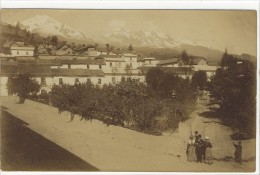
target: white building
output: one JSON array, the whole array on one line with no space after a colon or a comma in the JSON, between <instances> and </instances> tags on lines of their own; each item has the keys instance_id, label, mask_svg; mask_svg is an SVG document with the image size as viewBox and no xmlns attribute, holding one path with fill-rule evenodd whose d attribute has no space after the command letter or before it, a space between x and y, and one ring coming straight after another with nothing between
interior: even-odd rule
<instances>
[{"instance_id":1,"label":"white building","mask_svg":"<svg viewBox=\"0 0 260 175\"><path fill-rule=\"evenodd\" d=\"M123 77L125 78L130 77L145 82L145 75L150 68L158 67L164 71L167 72L173 73L183 78L191 78L194 72L201 70L207 72L208 78L213 75L218 67L208 65L206 58L190 56L190 63L186 66L180 58L175 58L163 60L158 60L153 57L144 58L140 60L136 54L128 53L114 53L110 52L105 54L98 51L94 48L89 48L85 54L86 55L77 55L73 53L74 51L67 45L63 45L58 51L59 55L55 55L41 54L34 56L34 47L30 46L25 46L23 42L12 43L10 50L12 55L0 54L1 64L1 79L0 83L1 87L1 96L8 95L6 85L9 76L15 75L19 73L28 73L35 77L41 86L42 90L50 91L52 86L54 85L82 83L89 81L96 85L113 84L120 82ZM40 46L38 47L44 51L45 45Z\"/></svg>"},{"instance_id":2,"label":"white building","mask_svg":"<svg viewBox=\"0 0 260 175\"><path fill-rule=\"evenodd\" d=\"M105 65L103 69L104 73L125 73L126 65L125 59L123 58L121 54L118 54L110 53L108 54L103 54L99 55L99 58L101 58L105 60Z\"/></svg>"},{"instance_id":3,"label":"white building","mask_svg":"<svg viewBox=\"0 0 260 175\"><path fill-rule=\"evenodd\" d=\"M29 46L31 45L25 46L24 42L17 42L12 44L11 43L10 49L12 57L13 56L18 56L16 57L23 56L34 56L34 50L35 50L34 46Z\"/></svg>"},{"instance_id":4,"label":"white building","mask_svg":"<svg viewBox=\"0 0 260 175\"><path fill-rule=\"evenodd\" d=\"M214 74L218 68L218 66L209 65L206 59L202 57L192 56L189 57L189 62L188 64L184 64L183 60L180 58L174 58L170 59L162 60L157 63L157 66L162 67L166 67L183 68L188 68L195 72L198 71L205 71L207 75L208 79L210 79L210 77L214 75ZM183 74L182 76L184 76Z\"/></svg>"},{"instance_id":5,"label":"white building","mask_svg":"<svg viewBox=\"0 0 260 175\"><path fill-rule=\"evenodd\" d=\"M170 58L172 59L167 59L159 61L157 64L157 66L164 67L180 67L180 64L182 60L180 59L182 58Z\"/></svg>"},{"instance_id":6,"label":"white building","mask_svg":"<svg viewBox=\"0 0 260 175\"><path fill-rule=\"evenodd\" d=\"M102 53L97 50L95 49L97 48L88 48L86 52L86 56L87 55L91 57L96 57L100 55Z\"/></svg>"},{"instance_id":7,"label":"white building","mask_svg":"<svg viewBox=\"0 0 260 175\"><path fill-rule=\"evenodd\" d=\"M161 61L153 57L146 57L141 60L140 61L142 64L142 66L149 66L154 67Z\"/></svg>"},{"instance_id":8,"label":"white building","mask_svg":"<svg viewBox=\"0 0 260 175\"><path fill-rule=\"evenodd\" d=\"M89 81L95 85L114 84L121 81L122 77L126 77L131 76L132 78L139 79L144 82L144 75L140 75L139 73L135 73L127 74L127 71L125 70L126 64L125 57L122 57L122 55L117 56L113 55L106 56L107 62L105 62L105 59L101 57L96 57L96 58L85 56L71 56L67 55L63 56L38 55L37 57L12 57L11 59L7 57L1 57L1 96L7 96L8 94L6 84L7 86L8 76L16 75L19 73L28 73L34 77L38 82L41 86L41 90L49 92L53 85L69 84L72 85L76 83L83 83ZM128 62L132 63L136 62L136 59L129 59ZM108 71L104 73L106 69Z\"/></svg>"}]
</instances>

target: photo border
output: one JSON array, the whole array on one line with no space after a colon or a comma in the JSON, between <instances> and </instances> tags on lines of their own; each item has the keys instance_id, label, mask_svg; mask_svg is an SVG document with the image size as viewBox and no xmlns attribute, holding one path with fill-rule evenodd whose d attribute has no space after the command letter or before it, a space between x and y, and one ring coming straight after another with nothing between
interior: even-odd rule
<instances>
[{"instance_id":1,"label":"photo border","mask_svg":"<svg viewBox=\"0 0 260 175\"><path fill-rule=\"evenodd\" d=\"M196 0L171 0L173 1L165 0L125 0L127 1L119 0L54 0L0 0L0 9L63 9L70 10L68 9L91 10L106 10L104 9L117 10L121 9L123 10L127 10L131 9L136 10L145 10L149 9L156 10L255 10L257 13L257 58L259 58L259 1L255 0L236 0L230 1L218 0L219 1L203 0L200 1ZM0 170L0 173L4 175L31 174L33 175L38 174L44 175L48 174L53 175L62 175L71 174L75 175L88 174L140 174L144 175L153 174L158 174L162 175L167 174L259 174L259 61L257 61L257 89L256 96L257 100L256 103L257 107L256 140L256 171L252 173L217 173L197 172L199 173L191 172L186 173L180 172L114 172L5 172Z\"/></svg>"}]
</instances>

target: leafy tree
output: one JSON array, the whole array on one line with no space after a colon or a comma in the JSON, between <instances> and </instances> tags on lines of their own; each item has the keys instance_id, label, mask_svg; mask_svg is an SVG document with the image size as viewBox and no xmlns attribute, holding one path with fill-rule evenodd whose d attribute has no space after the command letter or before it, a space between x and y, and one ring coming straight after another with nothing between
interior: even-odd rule
<instances>
[{"instance_id":1,"label":"leafy tree","mask_svg":"<svg viewBox=\"0 0 260 175\"><path fill-rule=\"evenodd\" d=\"M186 50L183 50L181 54L181 59L182 59L184 64L188 65L190 60L189 61L189 57Z\"/></svg>"},{"instance_id":2,"label":"leafy tree","mask_svg":"<svg viewBox=\"0 0 260 175\"><path fill-rule=\"evenodd\" d=\"M205 87L207 83L207 75L205 71L198 71L196 72L195 72L191 80L191 83L192 87L196 88L200 88L198 89L203 90Z\"/></svg>"},{"instance_id":3,"label":"leafy tree","mask_svg":"<svg viewBox=\"0 0 260 175\"><path fill-rule=\"evenodd\" d=\"M174 74L165 72L163 71L159 68L152 68L147 72L146 76L146 80L149 92L152 95L162 99L169 98L171 98L173 94L177 95L179 100L184 101L188 99L193 101L192 99L196 97L193 95L193 90L192 88L189 80L185 80L181 78Z\"/></svg>"},{"instance_id":4,"label":"leafy tree","mask_svg":"<svg viewBox=\"0 0 260 175\"><path fill-rule=\"evenodd\" d=\"M256 105L256 77L255 66L252 62L245 60L240 60L234 57L224 53L223 58L229 60L225 62L226 60L222 60L225 66L217 70L216 74L212 78L210 85L210 90L212 95L216 100L217 104L220 106L219 110L221 118L225 123L229 125L233 128L246 133L250 134L251 136L255 135Z\"/></svg>"},{"instance_id":5,"label":"leafy tree","mask_svg":"<svg viewBox=\"0 0 260 175\"><path fill-rule=\"evenodd\" d=\"M192 87L189 79L184 79L180 78L178 82L177 84L176 82L176 89L175 87L176 95L176 99L179 101L184 103L185 104L192 104L194 103L197 96L196 90Z\"/></svg>"},{"instance_id":6,"label":"leafy tree","mask_svg":"<svg viewBox=\"0 0 260 175\"><path fill-rule=\"evenodd\" d=\"M97 119L102 121L108 125L117 125L133 129L150 134L158 134L156 130L160 131L163 127L158 125L158 117L163 116L167 110L174 109L174 111L167 113L170 124L165 128L177 128L178 122L182 120L184 116L182 110L169 104L169 101L159 100L153 96L149 95L148 88L146 84L130 77L127 78L123 77L121 82L111 85L105 85L101 88L92 84L91 82L75 84L74 86L69 85L53 86L51 93L51 98L52 104L58 108L60 112L69 111L71 115L71 122L74 118L75 114L78 114L81 118L81 120L88 120ZM163 110L164 105L168 107L167 109ZM165 75L165 77L169 78L170 74ZM172 88L170 85L169 87L166 88ZM173 76L171 77L178 78Z\"/></svg>"},{"instance_id":7,"label":"leafy tree","mask_svg":"<svg viewBox=\"0 0 260 175\"><path fill-rule=\"evenodd\" d=\"M28 94L31 93L36 92L37 94L38 90L39 92L40 86L36 80L31 78L28 74L20 74L15 77L9 77L8 79L7 86L9 94L16 94L19 96L20 102L20 103L24 103L25 99L26 99Z\"/></svg>"},{"instance_id":8,"label":"leafy tree","mask_svg":"<svg viewBox=\"0 0 260 175\"><path fill-rule=\"evenodd\" d=\"M226 48L225 52L222 57L221 63L221 67L225 69L229 67L232 67L236 66L237 62L237 59L232 55L228 54L227 49Z\"/></svg>"},{"instance_id":9,"label":"leafy tree","mask_svg":"<svg viewBox=\"0 0 260 175\"><path fill-rule=\"evenodd\" d=\"M115 47L111 45L109 49L110 52L114 51L115 48L113 48Z\"/></svg>"},{"instance_id":10,"label":"leafy tree","mask_svg":"<svg viewBox=\"0 0 260 175\"><path fill-rule=\"evenodd\" d=\"M111 52L110 51L110 46L107 42L106 47L107 53Z\"/></svg>"},{"instance_id":11,"label":"leafy tree","mask_svg":"<svg viewBox=\"0 0 260 175\"><path fill-rule=\"evenodd\" d=\"M52 36L51 39L51 44L55 46L57 46L57 45L59 41L58 42L58 37L56 36Z\"/></svg>"},{"instance_id":12,"label":"leafy tree","mask_svg":"<svg viewBox=\"0 0 260 175\"><path fill-rule=\"evenodd\" d=\"M19 21L18 23L17 21L15 28L15 32L17 37L19 37L19 31L21 30L20 25Z\"/></svg>"},{"instance_id":13,"label":"leafy tree","mask_svg":"<svg viewBox=\"0 0 260 175\"><path fill-rule=\"evenodd\" d=\"M131 43L128 48L128 51L132 52L133 51L133 47Z\"/></svg>"},{"instance_id":14,"label":"leafy tree","mask_svg":"<svg viewBox=\"0 0 260 175\"><path fill-rule=\"evenodd\" d=\"M147 73L145 78L146 80L146 82L150 91L151 91L151 93L155 95L158 91L160 88L160 84L161 86L164 76L164 72L159 68L151 68Z\"/></svg>"}]
</instances>

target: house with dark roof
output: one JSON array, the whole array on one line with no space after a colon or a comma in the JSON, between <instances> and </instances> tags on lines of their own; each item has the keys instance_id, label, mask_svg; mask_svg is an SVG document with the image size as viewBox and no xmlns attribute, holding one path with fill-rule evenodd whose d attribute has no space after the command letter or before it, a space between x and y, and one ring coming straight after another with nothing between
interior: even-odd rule
<instances>
[{"instance_id":1,"label":"house with dark roof","mask_svg":"<svg viewBox=\"0 0 260 175\"><path fill-rule=\"evenodd\" d=\"M138 67L141 66L140 63L139 61L138 63L138 55L130 53L123 53L122 56L125 60L126 66L128 68L130 68L132 73L135 73L136 72Z\"/></svg>"},{"instance_id":2,"label":"house with dark roof","mask_svg":"<svg viewBox=\"0 0 260 175\"><path fill-rule=\"evenodd\" d=\"M172 59L167 59L159 61L157 64L157 66L166 67L179 67L179 64L181 60L181 58L170 58Z\"/></svg>"},{"instance_id":3,"label":"house with dark roof","mask_svg":"<svg viewBox=\"0 0 260 175\"><path fill-rule=\"evenodd\" d=\"M49 56L53 58L51 59L46 59L46 57L43 58L45 59L41 59L42 57L43 56L39 57L39 60L48 60L53 63L56 62L57 64L50 66L53 68L60 68L75 69L79 69L77 68L84 69L88 69L95 70L93 69L99 70L103 69L103 68L105 65L105 60L103 59L94 59L90 57L86 56L78 56L74 55L74 56L63 55L61 56Z\"/></svg>"},{"instance_id":4,"label":"house with dark roof","mask_svg":"<svg viewBox=\"0 0 260 175\"><path fill-rule=\"evenodd\" d=\"M125 69L126 63L125 64L125 59L121 56L123 55L117 54L115 54L111 52L107 54L102 54L97 57L99 58L103 58L105 62L105 65L103 69L105 73L123 73Z\"/></svg>"},{"instance_id":5,"label":"house with dark roof","mask_svg":"<svg viewBox=\"0 0 260 175\"><path fill-rule=\"evenodd\" d=\"M190 58L190 63L188 64L192 65L196 65L194 66L201 65L207 65L208 64L207 60L203 57L193 56L188 57Z\"/></svg>"},{"instance_id":6,"label":"house with dark roof","mask_svg":"<svg viewBox=\"0 0 260 175\"><path fill-rule=\"evenodd\" d=\"M47 44L43 43L42 43L38 45L37 50L37 55L48 55L50 50L52 50L48 48Z\"/></svg>"},{"instance_id":7,"label":"house with dark roof","mask_svg":"<svg viewBox=\"0 0 260 175\"><path fill-rule=\"evenodd\" d=\"M144 57L146 58L142 58L142 59L138 61L143 64L141 65L143 66L153 67L157 66L157 64L161 61L159 60L154 57Z\"/></svg>"},{"instance_id":8,"label":"house with dark roof","mask_svg":"<svg viewBox=\"0 0 260 175\"><path fill-rule=\"evenodd\" d=\"M189 59L189 64L187 66L191 67L193 71L205 71L207 75L207 76L209 80L211 76L213 76L216 71L219 67L219 66L214 65L210 65L207 60L203 57L197 56L190 56Z\"/></svg>"},{"instance_id":9,"label":"house with dark roof","mask_svg":"<svg viewBox=\"0 0 260 175\"><path fill-rule=\"evenodd\" d=\"M194 71L189 67L165 67L157 66L157 68L158 68L164 72L165 72L169 73L174 74L185 79L187 78L191 78L194 73ZM155 67L147 66L141 66L143 67L139 67L140 72L145 75L145 74L151 69Z\"/></svg>"},{"instance_id":10,"label":"house with dark roof","mask_svg":"<svg viewBox=\"0 0 260 175\"><path fill-rule=\"evenodd\" d=\"M69 45L65 44L61 46L55 51L56 56L57 55L75 55L75 52Z\"/></svg>"},{"instance_id":11,"label":"house with dark roof","mask_svg":"<svg viewBox=\"0 0 260 175\"><path fill-rule=\"evenodd\" d=\"M94 47L89 47L85 53L87 55L91 57L96 57L100 55L102 53L100 52Z\"/></svg>"},{"instance_id":12,"label":"house with dark roof","mask_svg":"<svg viewBox=\"0 0 260 175\"><path fill-rule=\"evenodd\" d=\"M140 79L144 82L144 75L138 74L136 66L132 66L138 62L137 55L124 53L124 55L117 53L99 54L98 56L90 55L80 55L72 54L68 51L73 51L67 44L60 46L54 55L43 54L48 45L42 44L38 46L38 48L42 54L28 56L22 55L9 57L5 56L1 56L1 72L0 76L2 85L1 86L1 95L7 95L7 91L6 84L9 76L14 76L20 73L29 73L38 81L41 86L41 88L48 92L54 84L59 85L66 83L67 84L72 84L82 82L90 81L94 84L100 85L119 82L124 76L131 76L134 78ZM21 43L16 43L11 47L28 47ZM126 63L132 64L133 65L126 70Z\"/></svg>"},{"instance_id":13,"label":"house with dark roof","mask_svg":"<svg viewBox=\"0 0 260 175\"><path fill-rule=\"evenodd\" d=\"M5 59L1 59L1 71L0 75L1 83L1 96L5 96L8 95L7 86L8 76L14 76L18 74L29 74L35 78L41 86L41 88L48 92L50 91L53 85L69 84L73 85L75 83L90 81L95 84L102 85L104 84L105 80L104 72L100 69L88 69L86 65L105 65L104 61L97 59L98 60L86 59L77 60L69 59L41 59L32 57L32 58L27 57L25 60L25 56L23 59L16 59L18 58L11 59L7 58ZM75 67L71 68L61 68L62 64L79 65L84 65L84 68L79 68ZM57 68L54 67L57 66Z\"/></svg>"}]
</instances>

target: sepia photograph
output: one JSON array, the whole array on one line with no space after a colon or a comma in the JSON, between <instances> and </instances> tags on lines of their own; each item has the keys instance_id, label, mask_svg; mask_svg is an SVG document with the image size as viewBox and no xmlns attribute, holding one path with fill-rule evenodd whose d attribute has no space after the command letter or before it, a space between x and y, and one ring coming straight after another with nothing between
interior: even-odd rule
<instances>
[{"instance_id":1,"label":"sepia photograph","mask_svg":"<svg viewBox=\"0 0 260 175\"><path fill-rule=\"evenodd\" d=\"M134 9L130 10L124 9L30 9L1 9L0 48L1 152L1 171L52 172L187 172L253 173L256 171L257 147L257 58L257 10L214 10Z\"/></svg>"}]
</instances>

